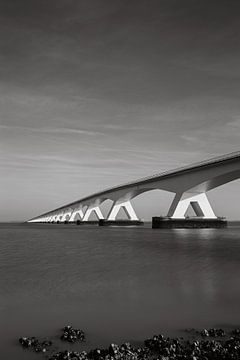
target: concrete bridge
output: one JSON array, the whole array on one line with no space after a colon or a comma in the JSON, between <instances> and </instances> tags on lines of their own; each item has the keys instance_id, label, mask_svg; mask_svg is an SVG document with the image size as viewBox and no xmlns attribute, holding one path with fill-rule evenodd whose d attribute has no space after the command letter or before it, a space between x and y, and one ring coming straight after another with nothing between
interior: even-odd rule
<instances>
[{"instance_id":1,"label":"concrete bridge","mask_svg":"<svg viewBox=\"0 0 240 360\"><path fill-rule=\"evenodd\" d=\"M154 175L121 185L110 188L93 194L45 213L41 215L28 220L29 223L42 222L56 222L75 221L77 213L82 222L88 222L91 214L94 212L99 220L104 218L100 207L103 202L109 199L114 202L105 220L112 222L116 221L117 214L121 208L124 210L129 220L135 222L139 220L131 204L132 199L145 192L157 189L165 190L176 194L168 212L167 217L171 219L184 219L189 205L191 205L197 217L204 219L217 219L207 197L206 192L236 179L240 178L240 152L236 152L228 154L159 174Z\"/></svg>"}]
</instances>

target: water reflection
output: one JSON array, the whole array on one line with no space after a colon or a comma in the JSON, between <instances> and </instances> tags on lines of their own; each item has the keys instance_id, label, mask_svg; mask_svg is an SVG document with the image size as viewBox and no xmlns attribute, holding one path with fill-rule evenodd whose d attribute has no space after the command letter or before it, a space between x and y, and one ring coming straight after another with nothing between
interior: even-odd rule
<instances>
[{"instance_id":1,"label":"water reflection","mask_svg":"<svg viewBox=\"0 0 240 360\"><path fill-rule=\"evenodd\" d=\"M94 347L98 342L123 341L129 339L139 340L161 331L170 331L186 327L214 326L220 323L237 324L240 320L240 314L238 310L240 300L239 277L240 244L237 227L226 229L205 229L193 230L189 229L156 231L149 228L89 228L70 226L13 226L0 227L1 250L0 255L0 270L2 275L0 279L1 293L0 302L2 339L8 342L21 335L53 333L66 323L84 327L89 335L89 340ZM9 360L19 355L15 349L4 357Z\"/></svg>"}]
</instances>

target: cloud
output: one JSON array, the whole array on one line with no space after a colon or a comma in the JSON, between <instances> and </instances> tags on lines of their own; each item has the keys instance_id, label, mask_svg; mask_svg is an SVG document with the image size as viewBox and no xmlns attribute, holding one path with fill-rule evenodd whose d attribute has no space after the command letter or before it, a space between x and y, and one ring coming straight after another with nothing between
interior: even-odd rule
<instances>
[{"instance_id":1,"label":"cloud","mask_svg":"<svg viewBox=\"0 0 240 360\"><path fill-rule=\"evenodd\" d=\"M52 129L48 128L44 128L40 130L48 133L65 134L72 134L76 135L78 134L92 136L105 135L104 133L96 131L83 130L79 129L63 128Z\"/></svg>"},{"instance_id":2,"label":"cloud","mask_svg":"<svg viewBox=\"0 0 240 360\"><path fill-rule=\"evenodd\" d=\"M8 125L0 125L0 129L5 130L16 130L34 132L38 133L57 134L61 134L66 135L70 134L77 135L82 135L93 136L104 135L104 133L96 131L91 131L82 129L66 128L56 128L46 127L38 128L22 126Z\"/></svg>"},{"instance_id":3,"label":"cloud","mask_svg":"<svg viewBox=\"0 0 240 360\"><path fill-rule=\"evenodd\" d=\"M137 130L151 131L151 129L149 127L145 126L132 126L127 123L123 124L105 124L103 127L108 130L108 129L112 130L121 131L139 131Z\"/></svg>"},{"instance_id":4,"label":"cloud","mask_svg":"<svg viewBox=\"0 0 240 360\"><path fill-rule=\"evenodd\" d=\"M17 188L18 183L24 184L26 193L31 188L38 191L38 201L31 201L34 205L43 200L46 207L50 206L52 192L72 197L77 193L111 185L156 173L237 149L239 145L240 82L239 71L239 2L212 0L193 1L189 0L175 1L140 0L122 1L103 0L83 1L56 0L32 1L0 0L1 6L0 23L0 121L0 164L6 182L0 202L5 204L0 215L11 218L11 213L24 196L24 191Z\"/></svg>"},{"instance_id":5,"label":"cloud","mask_svg":"<svg viewBox=\"0 0 240 360\"><path fill-rule=\"evenodd\" d=\"M227 125L231 127L240 128L240 118L236 118L238 119L234 119L234 120L227 123Z\"/></svg>"}]
</instances>

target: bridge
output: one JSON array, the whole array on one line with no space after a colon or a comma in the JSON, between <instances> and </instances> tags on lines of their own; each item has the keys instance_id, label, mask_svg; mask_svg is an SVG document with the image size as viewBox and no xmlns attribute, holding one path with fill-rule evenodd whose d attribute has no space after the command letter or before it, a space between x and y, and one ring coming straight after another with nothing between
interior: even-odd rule
<instances>
[{"instance_id":1,"label":"bridge","mask_svg":"<svg viewBox=\"0 0 240 360\"><path fill-rule=\"evenodd\" d=\"M141 194L156 189L172 192L175 196L168 212L167 217L171 219L185 219L188 207L191 205L197 217L203 219L218 219L210 204L206 193L215 188L239 178L240 176L240 151L213 158L169 171L154 175L98 192L45 213L41 215L28 220L29 223L60 222L73 222L77 216L84 223L88 222L93 211L99 220L112 222L116 221L117 215L121 208L125 211L129 222L139 221L139 219L131 203L131 200ZM105 220L101 210L101 204L105 201L110 199L114 202Z\"/></svg>"}]
</instances>

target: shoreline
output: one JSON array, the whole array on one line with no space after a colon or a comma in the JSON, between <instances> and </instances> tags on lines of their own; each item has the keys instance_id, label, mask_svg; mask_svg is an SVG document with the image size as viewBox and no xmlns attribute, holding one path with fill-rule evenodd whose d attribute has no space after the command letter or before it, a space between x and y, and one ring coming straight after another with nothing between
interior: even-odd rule
<instances>
[{"instance_id":1,"label":"shoreline","mask_svg":"<svg viewBox=\"0 0 240 360\"><path fill-rule=\"evenodd\" d=\"M240 327L222 328L214 328L197 330L193 328L182 330L182 333L186 336L176 337L167 337L161 334L153 336L144 340L136 346L132 345L129 341L120 345L112 343L106 348L99 347L94 349L77 351L71 345L76 343L83 344L86 338L83 330L77 329L73 329L73 327L68 325L63 328L60 338L63 343L66 343L66 350L60 350L54 343L56 338L46 339L41 341L35 337L23 337L19 339L19 342L25 350L29 350L40 354L41 353L49 360L146 360L150 359L173 360L189 360L206 360L217 359L219 360L236 359L240 357Z\"/></svg>"}]
</instances>

